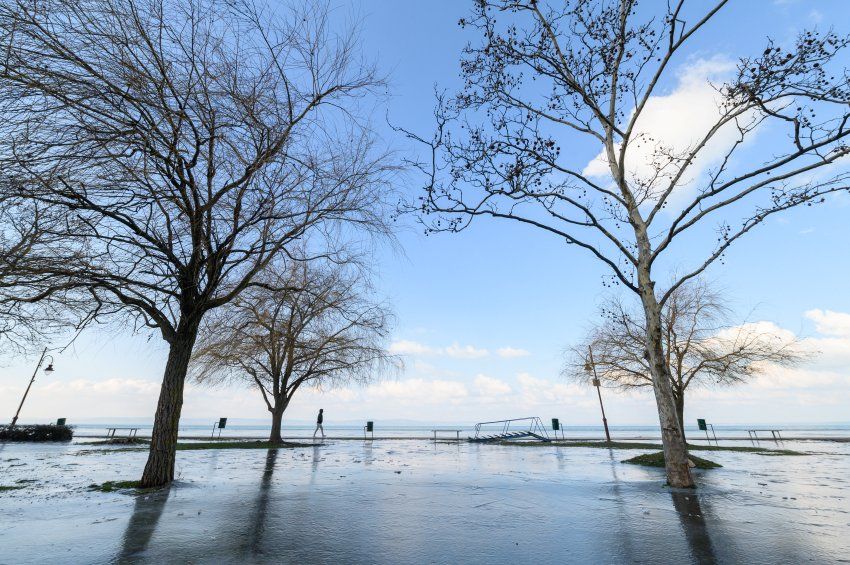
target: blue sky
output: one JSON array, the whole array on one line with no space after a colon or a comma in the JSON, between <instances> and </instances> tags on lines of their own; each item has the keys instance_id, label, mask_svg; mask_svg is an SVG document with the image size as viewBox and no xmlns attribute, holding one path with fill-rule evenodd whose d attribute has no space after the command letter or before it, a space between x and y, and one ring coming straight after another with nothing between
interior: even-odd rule
<instances>
[{"instance_id":1,"label":"blue sky","mask_svg":"<svg viewBox=\"0 0 850 565\"><path fill-rule=\"evenodd\" d=\"M305 391L290 407L290 419L309 419L321 404L330 419L411 419L440 422L462 422L523 416L560 417L568 424L595 424L598 420L595 394L559 377L563 350L595 320L597 306L606 293L601 277L608 274L596 261L550 236L519 226L493 221L480 221L461 234L424 236L420 227L405 219L399 237L401 250L385 248L374 259L380 287L397 312L394 349L406 354L407 368L401 376L369 387L322 392ZM766 224L731 250L724 265L709 270L708 277L724 289L739 320L759 321L806 339L807 347L822 352L818 360L798 369L773 372L746 386L717 391L695 391L688 406L689 420L702 415L718 423L771 422L847 422L846 408L850 400L850 303L847 242L850 198L834 198L826 206L796 210ZM396 124L426 134L432 129L433 85L452 90L458 86L458 55L466 42L475 39L456 24L470 4L464 1L396 2L370 0L348 3L337 0L336 16L361 20L364 54L376 60L389 77L389 96L376 107L376 125L387 144L406 154L414 149L383 123L384 112ZM159 336L127 336L119 327L92 329L70 351L56 357L56 372L50 376L40 375L21 421L67 416L75 420L119 416L149 418L153 413L166 350ZM732 1L691 45L664 92L671 95L680 86L675 79L702 62L758 53L769 34L780 42L791 40L801 28L817 25L847 32L848 6L842 1ZM184 406L184 417L266 417L261 401L254 391L212 390L189 387ZM622 424L651 424L657 422L653 400L648 394L619 395L609 390L605 398L610 422ZM31 371L32 362L10 359L0 369L0 415L12 414ZM407 196L415 194L420 180L409 174L399 188ZM691 259L683 249L681 262ZM597 151L588 149L588 162Z\"/></svg>"}]
</instances>

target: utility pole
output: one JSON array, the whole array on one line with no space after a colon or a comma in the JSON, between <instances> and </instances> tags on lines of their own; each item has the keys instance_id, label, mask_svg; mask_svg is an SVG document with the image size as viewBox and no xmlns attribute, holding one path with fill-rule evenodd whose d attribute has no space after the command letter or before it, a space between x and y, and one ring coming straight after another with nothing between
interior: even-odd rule
<instances>
[{"instance_id":1,"label":"utility pole","mask_svg":"<svg viewBox=\"0 0 850 565\"><path fill-rule=\"evenodd\" d=\"M34 372L22 398L16 413L11 422L10 427L14 427L19 417L20 412L32 385L37 375L38 371L46 357L50 357L50 362L45 369L46 374L53 372L53 357L47 354L48 349L46 346L42 353Z\"/></svg>"},{"instance_id":2,"label":"utility pole","mask_svg":"<svg viewBox=\"0 0 850 565\"><path fill-rule=\"evenodd\" d=\"M595 367L595 362L593 358L592 347L588 345L589 357L589 362L588 364L593 373L593 378L592 383L597 389L598 396L601 410L604 428L607 442L610 444L611 440L606 417L604 411L604 407L601 396L600 383ZM586 365L586 371L588 368Z\"/></svg>"}]
</instances>

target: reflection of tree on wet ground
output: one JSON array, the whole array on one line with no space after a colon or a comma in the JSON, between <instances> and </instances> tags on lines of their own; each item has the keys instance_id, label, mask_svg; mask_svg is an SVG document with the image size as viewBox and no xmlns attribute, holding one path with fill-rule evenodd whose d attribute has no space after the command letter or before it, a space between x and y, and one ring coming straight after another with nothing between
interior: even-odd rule
<instances>
[{"instance_id":1,"label":"reflection of tree on wet ground","mask_svg":"<svg viewBox=\"0 0 850 565\"><path fill-rule=\"evenodd\" d=\"M608 449L609 457L611 462L612 480L612 491L615 498L620 526L618 533L617 531L618 544L622 546L624 550L623 555L634 555L634 546L631 534L633 525L633 521L629 514L629 505L624 498L622 490L622 485L617 472L620 462L616 459L614 449Z\"/></svg>"},{"instance_id":2,"label":"reflection of tree on wet ground","mask_svg":"<svg viewBox=\"0 0 850 565\"><path fill-rule=\"evenodd\" d=\"M700 501L695 492L690 490L670 490L670 494L692 558L694 563L707 564L715 563L716 559L713 546L709 535ZM634 517L631 513L634 509L634 499L623 489L629 489L628 485L624 485L619 478L618 471L620 464L616 457L614 450L609 449L612 477L612 493L616 501L620 525L616 535L616 544L623 548L622 555L639 556L640 550L635 543L639 544L643 541L639 539L635 540L631 534L634 530Z\"/></svg>"},{"instance_id":3,"label":"reflection of tree on wet ground","mask_svg":"<svg viewBox=\"0 0 850 565\"><path fill-rule=\"evenodd\" d=\"M270 490L276 462L278 455L278 449L273 448L268 450L265 463L261 477L260 486L255 502L252 515L249 521L249 529L243 553L249 553L253 555L262 554L261 546L265 532L268 518L268 508L270 496Z\"/></svg>"},{"instance_id":4,"label":"reflection of tree on wet ground","mask_svg":"<svg viewBox=\"0 0 850 565\"><path fill-rule=\"evenodd\" d=\"M123 563L135 562L137 557L145 551L155 531L167 501L170 492L168 488L146 495L138 495L135 501L133 511L124 534L121 552L116 562Z\"/></svg>"},{"instance_id":5,"label":"reflection of tree on wet ground","mask_svg":"<svg viewBox=\"0 0 850 565\"><path fill-rule=\"evenodd\" d=\"M711 564L716 562L716 558L698 496L692 491L670 490L673 503L686 537L692 557L696 563L705 564Z\"/></svg>"}]
</instances>

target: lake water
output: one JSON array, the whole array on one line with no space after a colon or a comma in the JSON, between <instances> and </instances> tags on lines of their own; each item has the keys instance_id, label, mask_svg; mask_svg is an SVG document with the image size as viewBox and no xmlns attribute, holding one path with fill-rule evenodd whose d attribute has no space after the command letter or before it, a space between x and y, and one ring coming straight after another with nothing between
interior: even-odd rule
<instances>
[{"instance_id":1,"label":"lake water","mask_svg":"<svg viewBox=\"0 0 850 565\"><path fill-rule=\"evenodd\" d=\"M798 438L825 437L850 437L850 425L770 425L714 426L717 437L748 438L747 430L754 428L781 428L783 436ZM461 438L474 435L474 425L464 424L407 425L385 424L375 420L373 434L377 437L431 437L433 429L462 429ZM610 426L611 439L660 439L660 429L656 426ZM270 425L229 424L221 432L221 437L238 437L267 438L270 430ZM563 436L571 438L604 439L603 426L563 426ZM363 437L363 425L336 425L330 423L324 426L325 433L330 437ZM111 424L92 424L74 424L76 437L104 436ZM209 437L213 430L211 425L181 424L179 431L180 437ZM284 425L282 433L285 437L297 438L312 437L315 425ZM705 435L696 426L686 427L686 433L691 441L705 440ZM149 423L142 424L123 423L114 425L139 427L139 436L149 436L152 428ZM548 434L553 435L549 421L544 421ZM482 430L497 431L501 427L485 426ZM770 434L759 433L762 437L769 438Z\"/></svg>"}]
</instances>

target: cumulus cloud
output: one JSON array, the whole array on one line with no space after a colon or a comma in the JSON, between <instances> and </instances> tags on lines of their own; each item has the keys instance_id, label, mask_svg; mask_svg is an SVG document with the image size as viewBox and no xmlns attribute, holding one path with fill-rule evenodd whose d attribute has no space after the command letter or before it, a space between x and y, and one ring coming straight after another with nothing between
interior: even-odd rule
<instances>
[{"instance_id":1,"label":"cumulus cloud","mask_svg":"<svg viewBox=\"0 0 850 565\"><path fill-rule=\"evenodd\" d=\"M846 370L850 361L850 314L828 310L814 309L804 313L805 317L813 321L820 336L815 336L799 339L797 347L811 357L799 365L791 367L763 364L759 373L742 386L724 389L694 390L691 397L696 400L712 400L716 402L735 400L742 402L764 402L769 399L775 402L781 400L796 404L810 404L814 398L820 398L825 405L838 398L846 398L850 389L850 373ZM771 322L762 321L724 330L719 337L729 337L740 329L773 336L787 343L797 339L796 334Z\"/></svg>"},{"instance_id":2,"label":"cumulus cloud","mask_svg":"<svg viewBox=\"0 0 850 565\"><path fill-rule=\"evenodd\" d=\"M757 376L753 384L758 388L775 389L805 389L827 387L839 383L846 383L850 380L846 375L842 375L833 371L825 371L815 367L779 367L775 366Z\"/></svg>"},{"instance_id":3,"label":"cumulus cloud","mask_svg":"<svg viewBox=\"0 0 850 565\"><path fill-rule=\"evenodd\" d=\"M444 349L445 355L452 358L475 359L485 357L489 355L489 351L486 349L479 349L472 346L471 345L461 346L457 343L455 343Z\"/></svg>"},{"instance_id":4,"label":"cumulus cloud","mask_svg":"<svg viewBox=\"0 0 850 565\"><path fill-rule=\"evenodd\" d=\"M538 378L524 372L516 376L520 387L520 396L524 405L530 407L553 404L566 405L574 405L588 402L588 387L572 383L560 381L554 381Z\"/></svg>"},{"instance_id":5,"label":"cumulus cloud","mask_svg":"<svg viewBox=\"0 0 850 565\"><path fill-rule=\"evenodd\" d=\"M671 150L677 154L692 149L717 121L721 114L721 97L712 83L719 83L735 69L735 62L722 56L709 59L699 59L679 70L677 84L669 94L652 96L647 102L637 122L626 158L628 172L632 178L651 179L656 175L656 163L661 151ZM690 166L689 171L679 182L680 187L692 182L708 167L720 159L737 137L737 130L733 125L722 129L717 133L711 143L701 150L699 158ZM611 174L604 149L584 169L583 174L595 177L606 177ZM669 180L669 176L658 181Z\"/></svg>"},{"instance_id":6,"label":"cumulus cloud","mask_svg":"<svg viewBox=\"0 0 850 565\"><path fill-rule=\"evenodd\" d=\"M488 356L490 352L486 349L478 348L471 345L466 345L462 346L456 342L447 347L437 348L409 340L400 340L392 343L389 348L390 353L413 356L441 356L459 359L476 359Z\"/></svg>"},{"instance_id":7,"label":"cumulus cloud","mask_svg":"<svg viewBox=\"0 0 850 565\"><path fill-rule=\"evenodd\" d=\"M131 379L112 378L104 380L77 379L65 382L55 381L41 387L44 392L60 395L65 394L78 394L140 395L145 396L158 395L160 388L160 384L154 381L138 379Z\"/></svg>"},{"instance_id":8,"label":"cumulus cloud","mask_svg":"<svg viewBox=\"0 0 850 565\"><path fill-rule=\"evenodd\" d=\"M478 393L483 396L493 397L509 394L513 391L512 390L509 384L501 380L485 376L486 375L478 374L474 380L474 384Z\"/></svg>"},{"instance_id":9,"label":"cumulus cloud","mask_svg":"<svg viewBox=\"0 0 850 565\"><path fill-rule=\"evenodd\" d=\"M507 347L499 348L496 353L499 357L506 358L516 358L529 356L530 352L524 349L518 348L514 348L509 346Z\"/></svg>"},{"instance_id":10,"label":"cumulus cloud","mask_svg":"<svg viewBox=\"0 0 850 565\"><path fill-rule=\"evenodd\" d=\"M818 333L829 336L850 337L850 313L842 313L829 310L813 309L805 312L805 317L814 322Z\"/></svg>"},{"instance_id":11,"label":"cumulus cloud","mask_svg":"<svg viewBox=\"0 0 850 565\"><path fill-rule=\"evenodd\" d=\"M429 347L418 342L407 340L401 340L391 343L389 349L390 353L404 355L422 356L423 355L432 355L436 353L436 351Z\"/></svg>"},{"instance_id":12,"label":"cumulus cloud","mask_svg":"<svg viewBox=\"0 0 850 565\"><path fill-rule=\"evenodd\" d=\"M429 380L416 378L394 381L386 381L369 386L365 392L366 396L387 400L428 404L457 403L470 395L467 388L462 382L437 379Z\"/></svg>"}]
</instances>

